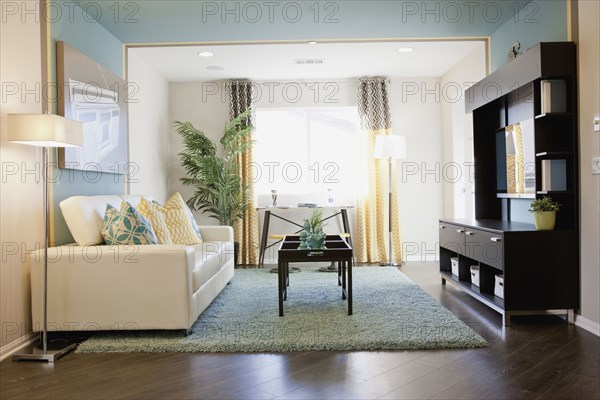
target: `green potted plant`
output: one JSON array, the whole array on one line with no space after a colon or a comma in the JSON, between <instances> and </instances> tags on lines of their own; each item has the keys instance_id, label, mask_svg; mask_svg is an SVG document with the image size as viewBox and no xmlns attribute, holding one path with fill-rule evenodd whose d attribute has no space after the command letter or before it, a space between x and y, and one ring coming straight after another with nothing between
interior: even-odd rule
<instances>
[{"instance_id":1,"label":"green potted plant","mask_svg":"<svg viewBox=\"0 0 600 400\"><path fill-rule=\"evenodd\" d=\"M186 169L187 177L179 179L184 185L194 187L194 194L187 200L187 204L194 210L201 211L218 221L220 225L233 226L235 222L242 218L248 205L248 185L241 180L239 157L250 149L252 142L248 140L252 127L247 122L251 112L250 108L225 125L224 133L220 141L221 149L201 131L197 129L189 122L174 121L177 133L182 137L184 149L179 155L182 165Z\"/></svg>"},{"instance_id":2,"label":"green potted plant","mask_svg":"<svg viewBox=\"0 0 600 400\"><path fill-rule=\"evenodd\" d=\"M548 196L544 196L543 198L535 200L531 202L529 211L533 213L534 215L536 229L541 230L550 230L554 229L556 218L556 212L560 209L561 205Z\"/></svg>"},{"instance_id":3,"label":"green potted plant","mask_svg":"<svg viewBox=\"0 0 600 400\"><path fill-rule=\"evenodd\" d=\"M304 230L299 233L301 243L299 247L301 249L322 249L326 247L324 246L326 235L323 230L323 226L322 210L318 209L313 211L312 215L307 219L304 220L303 226Z\"/></svg>"}]
</instances>

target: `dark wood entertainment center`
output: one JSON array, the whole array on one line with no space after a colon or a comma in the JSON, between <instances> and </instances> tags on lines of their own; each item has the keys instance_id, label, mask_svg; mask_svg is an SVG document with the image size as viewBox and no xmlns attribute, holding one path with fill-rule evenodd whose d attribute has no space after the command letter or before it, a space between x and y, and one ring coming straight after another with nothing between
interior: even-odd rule
<instances>
[{"instance_id":1,"label":"dark wood entertainment center","mask_svg":"<svg viewBox=\"0 0 600 400\"><path fill-rule=\"evenodd\" d=\"M571 324L579 304L579 204L578 138L577 111L577 62L575 44L570 42L542 43L527 51L466 91L466 112L473 112L475 176L475 220L441 219L439 223L441 284L450 282L503 315L503 324L509 326L511 315L546 312L564 312ZM531 201L548 195L561 204L554 231L537 231L532 221L526 220L526 209ZM507 138L512 134L515 124L519 124L521 142L531 143L529 170L526 161L520 178L521 190L514 190L513 174L507 168L510 144ZM503 275L503 298L494 295L495 275ZM479 287L472 283L470 268L473 264L479 267ZM458 258L458 275L451 273L451 258ZM519 142L522 156L525 145Z\"/></svg>"}]
</instances>

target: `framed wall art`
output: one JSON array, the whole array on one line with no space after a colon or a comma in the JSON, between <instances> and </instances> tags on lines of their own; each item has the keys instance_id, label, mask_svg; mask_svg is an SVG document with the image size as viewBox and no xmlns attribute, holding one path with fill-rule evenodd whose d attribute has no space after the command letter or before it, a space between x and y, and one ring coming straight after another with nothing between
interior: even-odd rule
<instances>
[{"instance_id":1,"label":"framed wall art","mask_svg":"<svg viewBox=\"0 0 600 400\"><path fill-rule=\"evenodd\" d=\"M84 129L83 147L59 149L58 164L60 168L95 171L108 173L123 174L127 173L128 153L128 128L127 83L121 78L105 67L60 40L57 47L58 114L83 123Z\"/></svg>"}]
</instances>

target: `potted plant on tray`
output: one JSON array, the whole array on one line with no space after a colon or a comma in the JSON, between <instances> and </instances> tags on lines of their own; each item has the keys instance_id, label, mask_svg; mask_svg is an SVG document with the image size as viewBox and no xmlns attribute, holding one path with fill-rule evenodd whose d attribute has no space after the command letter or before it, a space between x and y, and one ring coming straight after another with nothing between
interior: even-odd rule
<instances>
[{"instance_id":1,"label":"potted plant on tray","mask_svg":"<svg viewBox=\"0 0 600 400\"><path fill-rule=\"evenodd\" d=\"M304 224L303 226L304 230L299 233L301 243L299 247L301 249L325 249L325 241L326 235L323 230L323 225L322 210L318 209L314 210L310 218L304 220Z\"/></svg>"},{"instance_id":2,"label":"potted plant on tray","mask_svg":"<svg viewBox=\"0 0 600 400\"><path fill-rule=\"evenodd\" d=\"M534 215L536 229L541 230L550 230L554 229L556 218L556 212L560 209L561 205L548 196L544 196L543 198L535 200L531 202L529 211L533 213Z\"/></svg>"},{"instance_id":3,"label":"potted plant on tray","mask_svg":"<svg viewBox=\"0 0 600 400\"><path fill-rule=\"evenodd\" d=\"M194 195L186 202L193 210L202 211L210 217L217 219L220 225L233 226L235 222L242 218L248 206L248 194L249 186L242 181L240 170L240 156L247 152L253 144L249 138L252 127L248 122L251 110L249 109L226 124L221 141L221 150L219 151L216 144L201 131L197 129L189 122L174 121L177 133L182 137L184 149L179 155L182 165L186 169L187 177L179 179L184 185L194 187ZM237 258L237 242L235 253Z\"/></svg>"}]
</instances>

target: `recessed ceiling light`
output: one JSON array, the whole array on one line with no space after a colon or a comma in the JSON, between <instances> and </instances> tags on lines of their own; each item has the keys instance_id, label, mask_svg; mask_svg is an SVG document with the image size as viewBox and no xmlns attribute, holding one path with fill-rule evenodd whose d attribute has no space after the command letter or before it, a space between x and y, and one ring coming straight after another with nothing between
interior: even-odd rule
<instances>
[{"instance_id":1,"label":"recessed ceiling light","mask_svg":"<svg viewBox=\"0 0 600 400\"><path fill-rule=\"evenodd\" d=\"M319 42L315 41L309 41L308 44L311 45L315 45Z\"/></svg>"},{"instance_id":2,"label":"recessed ceiling light","mask_svg":"<svg viewBox=\"0 0 600 400\"><path fill-rule=\"evenodd\" d=\"M214 56L214 53L207 51L203 51L196 54L199 56L204 57L210 57Z\"/></svg>"},{"instance_id":3,"label":"recessed ceiling light","mask_svg":"<svg viewBox=\"0 0 600 400\"><path fill-rule=\"evenodd\" d=\"M221 66L209 66L205 69L213 71L221 71L225 70L225 68Z\"/></svg>"},{"instance_id":4,"label":"recessed ceiling light","mask_svg":"<svg viewBox=\"0 0 600 400\"><path fill-rule=\"evenodd\" d=\"M402 47L398 49L398 52L403 53L409 53L414 51L414 48L410 47Z\"/></svg>"}]
</instances>

